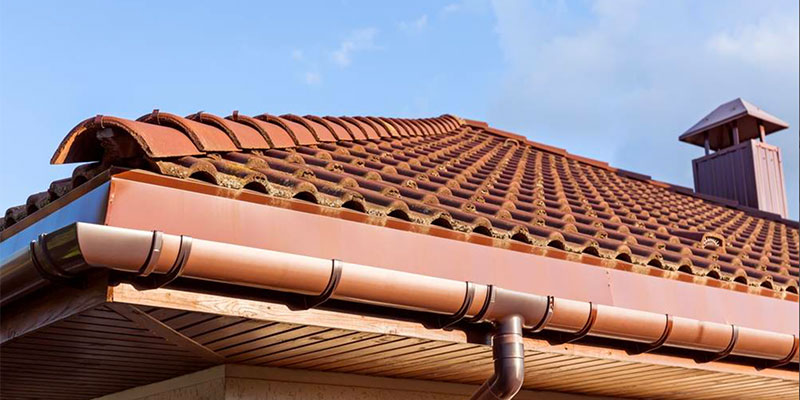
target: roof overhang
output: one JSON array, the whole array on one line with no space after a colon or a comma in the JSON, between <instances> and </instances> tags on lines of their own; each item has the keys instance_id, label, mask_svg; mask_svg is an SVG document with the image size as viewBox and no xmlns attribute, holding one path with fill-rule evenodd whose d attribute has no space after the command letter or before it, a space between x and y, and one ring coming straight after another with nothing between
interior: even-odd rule
<instances>
[{"instance_id":1,"label":"roof overhang","mask_svg":"<svg viewBox=\"0 0 800 400\"><path fill-rule=\"evenodd\" d=\"M83 290L61 287L23 306L4 310L2 334L5 339L13 329L20 338L3 344L3 395L30 394L32 381L41 383L35 390L43 397L67 394L77 398L92 397L163 380L218 364L216 357L227 356L230 363L341 372L473 384L478 384L493 371L491 350L484 335L459 328L447 330L434 328L406 316L354 315L352 311L330 308L301 310L252 294L210 293L185 288L138 290L127 284L108 286L105 276L94 276ZM552 343L545 339L525 336L526 389L562 391L611 396L677 399L736 396L791 398L797 393L798 373L790 369L759 369L728 361L697 362L680 354L646 353L634 355L615 347L599 343Z\"/></svg>"},{"instance_id":2,"label":"roof overhang","mask_svg":"<svg viewBox=\"0 0 800 400\"><path fill-rule=\"evenodd\" d=\"M497 285L524 293L554 296L570 300L692 319L792 335L797 335L798 318L796 302L748 293L729 289L705 285L688 275L672 279L632 272L620 262L609 265L590 255L575 256L553 249L537 249L522 245L505 249L492 246L491 238L414 225L400 220L381 220L383 225L376 225L369 216L336 209L336 219L325 215L334 211L317 205L241 191L231 191L215 186L130 170L109 178L102 221L107 225L147 231L151 230L297 255L339 260L432 277ZM84 319L93 313L107 310L103 303L116 301L138 306L151 307L217 315L236 315L259 321L275 321L271 314L258 314L278 307L263 299L254 300L240 291L202 295L203 288L165 289L142 291L124 285L115 288L100 283L95 296L77 305L65 306L74 295L63 296L57 302L62 315L51 315L25 303L27 319L3 319L4 339L10 328L15 337L27 332L35 341L41 329L66 318ZM762 378L773 373L732 362L699 363L686 355L663 354L659 356L682 360L681 368L693 370L699 366L721 373L728 367ZM337 310L341 315L327 317L355 332L370 332L377 325L362 313L353 316L353 310ZM287 309L283 322L315 328L326 319L304 319L303 312ZM617 349L614 353L628 361L636 360L652 367L650 360L655 354L633 355ZM608 351L604 344L589 342L583 356L595 357ZM418 327L416 335L448 334L452 332L426 327L420 330L418 322L406 322ZM481 343L486 337L462 330L464 343ZM491 361L476 358L474 377L485 377L480 366ZM205 309L199 306L215 302L237 310ZM401 314L381 318L388 321L405 320ZM158 306L145 301L150 295L160 298ZM796 388L797 376L788 375L789 386ZM392 322L379 322L398 333ZM653 270L653 275L670 271ZM785 378L775 386L786 385ZM418 351L431 350L423 345ZM47 314L45 319L35 317Z\"/></svg>"}]
</instances>

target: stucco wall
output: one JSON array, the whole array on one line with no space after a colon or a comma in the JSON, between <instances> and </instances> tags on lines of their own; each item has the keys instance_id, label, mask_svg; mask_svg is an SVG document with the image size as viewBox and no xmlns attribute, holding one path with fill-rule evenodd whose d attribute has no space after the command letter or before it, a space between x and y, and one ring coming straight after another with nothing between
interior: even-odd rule
<instances>
[{"instance_id":1,"label":"stucco wall","mask_svg":"<svg viewBox=\"0 0 800 400\"><path fill-rule=\"evenodd\" d=\"M226 383L225 378L220 377L210 381L198 383L172 389L168 389L160 393L145 395L142 397L136 397L136 400L186 400L190 399L195 400L225 400Z\"/></svg>"},{"instance_id":2,"label":"stucco wall","mask_svg":"<svg viewBox=\"0 0 800 400\"><path fill-rule=\"evenodd\" d=\"M427 400L465 400L478 387L466 385L402 379L396 379L346 374L232 365L224 365L165 381L128 390L101 398L101 400L339 400L355 399L398 400L414 399ZM548 392L521 391L516 400L583 400L599 398Z\"/></svg>"},{"instance_id":3,"label":"stucco wall","mask_svg":"<svg viewBox=\"0 0 800 400\"><path fill-rule=\"evenodd\" d=\"M302 400L308 399L323 400L364 399L397 400L417 399L422 400L464 400L464 395L454 394L430 393L414 391L413 386L409 385L408 390L346 386L342 386L306 383L268 381L251 379L230 378L225 381L225 400Z\"/></svg>"}]
</instances>

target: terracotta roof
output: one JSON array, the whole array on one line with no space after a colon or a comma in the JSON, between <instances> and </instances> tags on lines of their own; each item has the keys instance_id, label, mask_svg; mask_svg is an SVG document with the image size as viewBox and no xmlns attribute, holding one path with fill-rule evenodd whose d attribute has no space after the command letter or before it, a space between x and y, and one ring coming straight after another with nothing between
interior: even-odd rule
<instances>
[{"instance_id":1,"label":"terracotta roof","mask_svg":"<svg viewBox=\"0 0 800 400\"><path fill-rule=\"evenodd\" d=\"M226 118L200 112L185 118L155 111L135 121L102 115L84 120L69 133L53 156L52 163L93 162L76 167L72 178L53 182L48 191L30 196L26 204L8 209L0 224L5 229L111 166L145 169L183 179L197 179L228 188L257 191L271 196L293 198L360 211L379 218L395 218L493 237L495 245L503 248L509 240L537 246L549 246L633 263L796 293L798 289L798 224L780 217L651 179L647 176L611 167L605 163L570 154L564 150L530 141L521 136L489 127L486 123L446 115L425 119L406 119L375 117L327 117L263 114L252 118L235 112Z\"/></svg>"}]
</instances>

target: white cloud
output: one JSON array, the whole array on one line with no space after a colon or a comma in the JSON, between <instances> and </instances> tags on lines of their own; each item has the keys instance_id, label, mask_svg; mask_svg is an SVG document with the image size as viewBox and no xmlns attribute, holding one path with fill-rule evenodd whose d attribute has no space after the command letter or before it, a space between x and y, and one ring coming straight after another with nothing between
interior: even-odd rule
<instances>
[{"instance_id":1,"label":"white cloud","mask_svg":"<svg viewBox=\"0 0 800 400\"><path fill-rule=\"evenodd\" d=\"M306 72L305 77L304 75L305 83L308 85L317 85L321 83L322 79L322 77L320 73L316 72Z\"/></svg>"},{"instance_id":2,"label":"white cloud","mask_svg":"<svg viewBox=\"0 0 800 400\"><path fill-rule=\"evenodd\" d=\"M443 13L453 13L457 12L461 9L461 5L458 3L450 3L443 7L442 10Z\"/></svg>"},{"instance_id":3,"label":"white cloud","mask_svg":"<svg viewBox=\"0 0 800 400\"><path fill-rule=\"evenodd\" d=\"M370 50L376 48L374 40L378 33L377 28L365 28L352 31L340 44L337 50L333 51L331 54L331 58L333 62L341 67L348 67L352 62L352 54L359 51Z\"/></svg>"},{"instance_id":4,"label":"white cloud","mask_svg":"<svg viewBox=\"0 0 800 400\"><path fill-rule=\"evenodd\" d=\"M488 10L488 2L484 0L462 0L446 4L440 11L443 15L462 13L482 14Z\"/></svg>"},{"instance_id":5,"label":"white cloud","mask_svg":"<svg viewBox=\"0 0 800 400\"><path fill-rule=\"evenodd\" d=\"M300 49L293 49L291 53L291 58L296 61L302 61L304 58L304 52Z\"/></svg>"},{"instance_id":6,"label":"white cloud","mask_svg":"<svg viewBox=\"0 0 800 400\"><path fill-rule=\"evenodd\" d=\"M800 58L800 27L795 19L784 16L771 16L763 18L754 24L743 25L717 33L706 42L710 50L722 56L728 57L733 61L755 64L765 67L779 69L790 68L797 63Z\"/></svg>"},{"instance_id":7,"label":"white cloud","mask_svg":"<svg viewBox=\"0 0 800 400\"><path fill-rule=\"evenodd\" d=\"M428 18L427 14L423 14L423 15L416 19L412 21L404 21L399 23L398 26L400 30L410 33L419 33L423 31L427 26L428 22Z\"/></svg>"}]
</instances>

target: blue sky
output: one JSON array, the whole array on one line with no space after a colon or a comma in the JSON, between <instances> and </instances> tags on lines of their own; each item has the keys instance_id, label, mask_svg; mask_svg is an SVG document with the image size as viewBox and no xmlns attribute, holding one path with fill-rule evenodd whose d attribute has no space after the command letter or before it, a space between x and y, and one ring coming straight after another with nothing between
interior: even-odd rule
<instances>
[{"instance_id":1,"label":"blue sky","mask_svg":"<svg viewBox=\"0 0 800 400\"><path fill-rule=\"evenodd\" d=\"M0 209L24 203L28 195L46 189L52 180L69 176L74 166L49 166L49 159L61 139L78 122L97 113L135 118L156 108L183 115L202 110L225 116L236 108L245 114L282 113L333 115L435 116L446 113L488 121L491 125L665 181L692 187L691 159L702 154L702 149L677 141L677 136L721 103L740 96L787 121L792 127L767 139L782 148L791 218L798 219L799 29L797 1L495 1L467 0L383 2L351 1L284 2L39 1L21 2L0 1L0 179Z\"/></svg>"}]
</instances>

